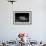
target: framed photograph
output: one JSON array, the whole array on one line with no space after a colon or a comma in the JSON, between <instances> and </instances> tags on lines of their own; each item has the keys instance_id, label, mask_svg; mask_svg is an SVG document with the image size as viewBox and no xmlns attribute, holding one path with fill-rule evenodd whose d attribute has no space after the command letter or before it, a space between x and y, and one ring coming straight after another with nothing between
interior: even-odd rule
<instances>
[{"instance_id":1,"label":"framed photograph","mask_svg":"<svg viewBox=\"0 0 46 46\"><path fill-rule=\"evenodd\" d=\"M32 12L30 11L13 11L13 24L18 25L27 25L32 24Z\"/></svg>"}]
</instances>

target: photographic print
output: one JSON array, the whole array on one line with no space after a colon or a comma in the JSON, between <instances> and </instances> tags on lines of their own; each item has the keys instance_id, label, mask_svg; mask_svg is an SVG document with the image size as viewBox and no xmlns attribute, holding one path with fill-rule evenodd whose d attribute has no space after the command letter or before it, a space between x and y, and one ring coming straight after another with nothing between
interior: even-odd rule
<instances>
[{"instance_id":1,"label":"photographic print","mask_svg":"<svg viewBox=\"0 0 46 46\"><path fill-rule=\"evenodd\" d=\"M32 24L32 12L30 11L14 11L13 14L13 24L16 24L14 25L18 24L22 25L21 24L23 25L24 23L25 25L28 24Z\"/></svg>"}]
</instances>

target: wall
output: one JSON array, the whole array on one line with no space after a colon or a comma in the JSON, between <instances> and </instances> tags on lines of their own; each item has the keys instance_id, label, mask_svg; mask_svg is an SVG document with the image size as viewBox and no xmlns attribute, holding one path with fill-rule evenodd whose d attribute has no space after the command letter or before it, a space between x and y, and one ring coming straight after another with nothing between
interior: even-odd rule
<instances>
[{"instance_id":1,"label":"wall","mask_svg":"<svg viewBox=\"0 0 46 46\"><path fill-rule=\"evenodd\" d=\"M15 2L13 6L10 2L7 2L7 0L0 0L0 40L12 40L10 39L14 40L15 40L15 39L17 36L18 32L25 32L31 34L31 38L38 41L42 40L46 40L45 34L46 36L46 30L45 32L46 28L45 29L46 26L46 20L45 22L46 18L45 14L46 16L45 9L44 5L46 4L42 3L45 1L39 0L17 0L16 3ZM22 11L22 10L24 11L28 10L26 11L32 11L32 25L14 25L13 22L13 11L16 11L14 10L19 11L19 10Z\"/></svg>"}]
</instances>

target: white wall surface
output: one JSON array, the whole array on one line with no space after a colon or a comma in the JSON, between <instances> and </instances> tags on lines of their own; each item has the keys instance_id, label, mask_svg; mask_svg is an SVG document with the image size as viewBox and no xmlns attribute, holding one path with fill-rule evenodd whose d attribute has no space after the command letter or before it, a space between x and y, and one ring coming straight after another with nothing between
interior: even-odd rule
<instances>
[{"instance_id":1,"label":"white wall surface","mask_svg":"<svg viewBox=\"0 0 46 46\"><path fill-rule=\"evenodd\" d=\"M18 33L21 32L25 32L31 34L31 38L34 40L40 41L41 40L46 40L46 15L45 11L46 13L45 6L45 0L44 1L42 0L17 0L13 5L9 2L6 0L0 0L0 40L15 40L15 38L16 38ZM32 11L32 25L14 25L13 22L13 11L16 11L14 10L19 11Z\"/></svg>"}]
</instances>

